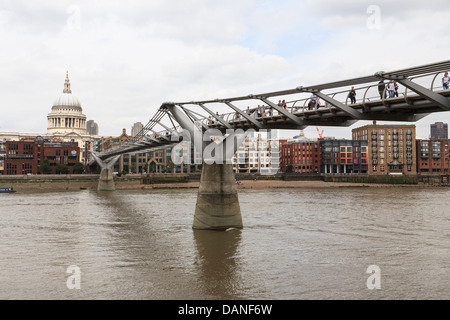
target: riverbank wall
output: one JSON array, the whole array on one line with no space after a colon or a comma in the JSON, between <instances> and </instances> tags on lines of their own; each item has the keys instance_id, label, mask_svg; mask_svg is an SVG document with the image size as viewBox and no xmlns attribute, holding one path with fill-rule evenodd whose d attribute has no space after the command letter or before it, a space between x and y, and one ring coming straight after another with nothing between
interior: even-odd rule
<instances>
[{"instance_id":1,"label":"riverbank wall","mask_svg":"<svg viewBox=\"0 0 450 320\"><path fill-rule=\"evenodd\" d=\"M357 175L276 175L270 176L246 174L236 174L236 180L243 182L262 182L258 184L243 183L247 186L271 188L269 187L279 188L284 186L289 187L313 185L322 186L341 186L344 184L349 186L388 185L397 185L450 186L450 175L419 176L379 176ZM8 176L0 176L0 188L14 188L17 192L26 191L70 191L84 189L96 190L98 185L99 174L87 174L85 175L30 175ZM197 188L200 180L200 174L152 174L146 175L134 174L119 177L114 175L114 181L117 189L153 189L176 188Z\"/></svg>"}]
</instances>

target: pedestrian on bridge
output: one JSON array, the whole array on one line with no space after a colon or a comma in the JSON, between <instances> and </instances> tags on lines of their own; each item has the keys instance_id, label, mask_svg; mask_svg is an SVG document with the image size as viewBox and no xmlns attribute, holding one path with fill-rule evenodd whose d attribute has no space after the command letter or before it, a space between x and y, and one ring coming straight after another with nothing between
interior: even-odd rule
<instances>
[{"instance_id":1,"label":"pedestrian on bridge","mask_svg":"<svg viewBox=\"0 0 450 320\"><path fill-rule=\"evenodd\" d=\"M380 97L380 99L383 99L383 95L385 99L386 97L385 89L386 87L384 81L385 80L381 80L378 84L378 90Z\"/></svg>"},{"instance_id":2,"label":"pedestrian on bridge","mask_svg":"<svg viewBox=\"0 0 450 320\"><path fill-rule=\"evenodd\" d=\"M450 77L448 76L448 72L445 72L444 77L442 79L443 88L444 90L448 90L449 88L450 81Z\"/></svg>"},{"instance_id":3,"label":"pedestrian on bridge","mask_svg":"<svg viewBox=\"0 0 450 320\"><path fill-rule=\"evenodd\" d=\"M389 94L389 98L394 98L395 94L395 85L393 81L394 80L390 80L390 82L388 84L387 89Z\"/></svg>"},{"instance_id":4,"label":"pedestrian on bridge","mask_svg":"<svg viewBox=\"0 0 450 320\"><path fill-rule=\"evenodd\" d=\"M349 99L350 97L351 103L351 104L355 104L356 102L356 92L354 88L354 87L353 85L348 95Z\"/></svg>"}]
</instances>

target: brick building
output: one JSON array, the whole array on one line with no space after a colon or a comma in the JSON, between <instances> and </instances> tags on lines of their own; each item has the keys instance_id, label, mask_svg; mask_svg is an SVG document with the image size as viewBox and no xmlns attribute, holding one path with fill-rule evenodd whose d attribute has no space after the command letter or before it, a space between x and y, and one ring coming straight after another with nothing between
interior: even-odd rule
<instances>
[{"instance_id":1,"label":"brick building","mask_svg":"<svg viewBox=\"0 0 450 320\"><path fill-rule=\"evenodd\" d=\"M358 128L352 130L352 134L353 140L368 140L369 169L368 173L372 175L403 174L408 175L414 175L417 173L416 156L416 142L415 138L416 134L415 125L377 125L376 123L369 125Z\"/></svg>"},{"instance_id":2,"label":"brick building","mask_svg":"<svg viewBox=\"0 0 450 320\"><path fill-rule=\"evenodd\" d=\"M5 145L4 175L40 174L39 167L44 160L48 160L52 169L52 174L56 174L56 168L59 164L67 166L70 174L73 173L73 166L80 160L80 149L77 142L44 141L42 138L25 138L20 141L7 141Z\"/></svg>"},{"instance_id":3,"label":"brick building","mask_svg":"<svg viewBox=\"0 0 450 320\"><path fill-rule=\"evenodd\" d=\"M416 144L417 152L417 174L449 174L449 163L450 159L449 152L449 140L417 140Z\"/></svg>"},{"instance_id":4,"label":"brick building","mask_svg":"<svg viewBox=\"0 0 450 320\"><path fill-rule=\"evenodd\" d=\"M286 140L280 141L280 166L281 172L288 173L319 173L321 161L320 154L320 145L318 140L293 139L291 140Z\"/></svg>"}]
</instances>

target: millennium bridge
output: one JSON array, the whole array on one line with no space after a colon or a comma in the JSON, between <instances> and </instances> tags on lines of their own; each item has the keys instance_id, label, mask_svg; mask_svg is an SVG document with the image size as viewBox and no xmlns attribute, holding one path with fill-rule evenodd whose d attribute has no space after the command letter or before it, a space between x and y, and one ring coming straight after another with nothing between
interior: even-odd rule
<instances>
[{"instance_id":1,"label":"millennium bridge","mask_svg":"<svg viewBox=\"0 0 450 320\"><path fill-rule=\"evenodd\" d=\"M201 177L194 217L193 228L223 230L229 228L243 228L242 219L231 159L249 131L256 131L276 129L303 129L309 126L340 126L347 127L360 120L369 120L415 122L434 112L450 111L450 90L443 87L441 78L450 68L450 60L388 72L380 71L368 76L310 86L299 86L293 89L234 97L200 101L164 102L142 130L128 142L100 153L91 152L93 159L88 165L96 164L101 168L98 191L109 191L114 190L112 167L122 154L138 152L140 153L188 141L193 143L195 148L202 153L203 161ZM353 89L356 94L355 99L350 99L349 92ZM390 89L395 84L397 88L393 93Z\"/></svg>"}]
</instances>

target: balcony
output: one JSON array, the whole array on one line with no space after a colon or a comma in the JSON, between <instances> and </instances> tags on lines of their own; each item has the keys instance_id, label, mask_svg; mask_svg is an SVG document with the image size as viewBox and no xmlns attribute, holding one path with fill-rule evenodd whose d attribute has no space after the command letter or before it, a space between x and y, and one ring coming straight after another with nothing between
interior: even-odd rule
<instances>
[{"instance_id":1,"label":"balcony","mask_svg":"<svg viewBox=\"0 0 450 320\"><path fill-rule=\"evenodd\" d=\"M433 153L432 156L433 159L440 159L441 157L441 153Z\"/></svg>"},{"instance_id":2,"label":"balcony","mask_svg":"<svg viewBox=\"0 0 450 320\"><path fill-rule=\"evenodd\" d=\"M32 155L26 154L27 155L23 154L9 154L11 155L7 155L6 154L5 159L24 159L28 160L30 159L34 159L34 155L30 154Z\"/></svg>"}]
</instances>

